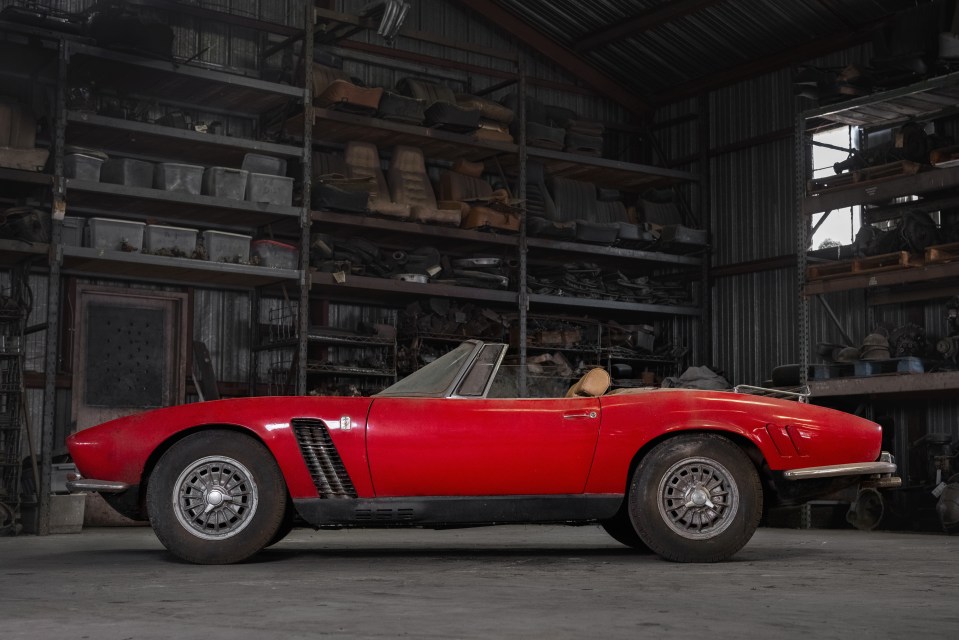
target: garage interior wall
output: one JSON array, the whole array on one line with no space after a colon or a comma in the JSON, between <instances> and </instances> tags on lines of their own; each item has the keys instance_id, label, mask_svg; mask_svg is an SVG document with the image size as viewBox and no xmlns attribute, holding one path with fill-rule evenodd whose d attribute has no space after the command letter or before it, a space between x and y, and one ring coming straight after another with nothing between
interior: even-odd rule
<instances>
[{"instance_id":1,"label":"garage interior wall","mask_svg":"<svg viewBox=\"0 0 959 640\"><path fill-rule=\"evenodd\" d=\"M680 162L670 167L706 175L707 197L695 187L686 187L687 197L700 221L706 217L696 207L708 200L713 269L796 256L793 129L796 106L789 68L712 92L703 100L688 100L658 109L654 120L661 123L706 111L710 153L707 167L700 164L702 123L696 119L655 130L669 159ZM777 365L798 361L797 314L797 281L795 267L789 265L715 278L709 296L711 310L708 363L722 369L733 383L761 384ZM253 315L246 294L197 289L194 300L194 334L219 355L214 364L220 381L245 380L250 360L248 324ZM256 67L260 40L251 30L182 19L175 42L175 55L228 66ZM416 0L405 23L410 28L493 49L517 50L514 40L468 9L443 0ZM530 92L544 102L570 107L586 118L620 124L628 120L622 107L586 91L567 92L533 85ZM233 1L225 8L223 1L197 4L288 25L301 21L302 1ZM509 62L483 55L400 38L396 47L479 66L508 68ZM346 52L347 70L372 84L390 86L410 71L366 63L358 52ZM517 51L527 75L557 83L577 84L566 72L537 54L524 49ZM864 327L867 320L860 292L829 296L828 300L847 327ZM958 403L941 401L928 404L928 431L957 433ZM674 319L673 336L696 354L702 343L697 321ZM835 340L835 328L813 301L811 343ZM445 69L442 79L475 91L499 80ZM624 136L620 145L624 160L648 162L655 158L650 147ZM852 61L868 59L869 47L859 47L815 61L816 65L841 67ZM40 323L46 315L46 279L31 277L35 303L30 323ZM42 371L45 346L41 334L30 337L27 365L31 371ZM58 437L68 429L69 391L61 389L57 397ZM41 424L42 390L32 388L28 394L31 424ZM355 14L366 4L366 0L341 0L330 3L331 9ZM931 303L926 312L930 328L942 322L939 307ZM51 3L68 11L84 10L92 1ZM382 45L376 34L360 34L356 39ZM343 308L331 315L363 313L358 308ZM16 2L0 0L0 8Z\"/></svg>"}]
</instances>

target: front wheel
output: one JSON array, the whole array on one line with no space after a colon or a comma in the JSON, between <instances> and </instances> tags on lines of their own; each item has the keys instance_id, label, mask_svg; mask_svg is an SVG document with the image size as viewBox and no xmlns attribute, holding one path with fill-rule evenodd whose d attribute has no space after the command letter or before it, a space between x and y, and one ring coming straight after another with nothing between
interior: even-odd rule
<instances>
[{"instance_id":1,"label":"front wheel","mask_svg":"<svg viewBox=\"0 0 959 640\"><path fill-rule=\"evenodd\" d=\"M654 447L642 460L633 474L629 492L629 515L640 538L656 553L665 559L680 562L714 562L728 559L748 542L757 528L762 512L762 490L755 466L739 447L723 436L712 434L692 434L673 437Z\"/></svg>"},{"instance_id":2,"label":"front wheel","mask_svg":"<svg viewBox=\"0 0 959 640\"><path fill-rule=\"evenodd\" d=\"M193 434L174 444L159 460L149 480L147 491L147 507L151 525L162 544L177 557L198 564L227 564L246 560L268 545L281 529L286 511L286 489L280 470L271 454L261 443L246 435L230 431L216 430Z\"/></svg>"}]
</instances>

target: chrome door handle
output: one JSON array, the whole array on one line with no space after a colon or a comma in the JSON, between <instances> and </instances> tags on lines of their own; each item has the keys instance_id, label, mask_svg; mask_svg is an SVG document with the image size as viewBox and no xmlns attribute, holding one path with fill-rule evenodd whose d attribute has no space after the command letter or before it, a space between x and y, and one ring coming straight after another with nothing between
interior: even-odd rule
<instances>
[{"instance_id":1,"label":"chrome door handle","mask_svg":"<svg viewBox=\"0 0 959 640\"><path fill-rule=\"evenodd\" d=\"M567 413L563 415L564 419L594 419L598 415L596 411L588 411L590 412L576 413Z\"/></svg>"}]
</instances>

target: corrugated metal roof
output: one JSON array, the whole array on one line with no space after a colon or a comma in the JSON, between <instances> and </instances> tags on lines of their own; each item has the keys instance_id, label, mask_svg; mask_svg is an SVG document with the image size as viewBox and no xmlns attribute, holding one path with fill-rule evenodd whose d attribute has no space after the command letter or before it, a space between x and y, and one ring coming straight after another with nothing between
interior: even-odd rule
<instances>
[{"instance_id":1,"label":"corrugated metal roof","mask_svg":"<svg viewBox=\"0 0 959 640\"><path fill-rule=\"evenodd\" d=\"M668 11L683 13L673 5L681 3L675 0L495 0L498 4L602 71L638 96L649 97L668 95L678 87L688 87L753 63L764 61L826 39L846 37L893 13L915 5L915 0L707 0L685 3L686 14L659 20ZM625 37L617 38L610 31L645 17L651 21L649 28L638 26ZM609 31L609 39L600 37Z\"/></svg>"}]
</instances>

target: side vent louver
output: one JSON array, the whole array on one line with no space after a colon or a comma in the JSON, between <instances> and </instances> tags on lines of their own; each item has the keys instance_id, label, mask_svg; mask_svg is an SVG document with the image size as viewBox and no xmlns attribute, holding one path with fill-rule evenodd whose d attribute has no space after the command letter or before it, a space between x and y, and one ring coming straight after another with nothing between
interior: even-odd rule
<instances>
[{"instance_id":1,"label":"side vent louver","mask_svg":"<svg viewBox=\"0 0 959 640\"><path fill-rule=\"evenodd\" d=\"M356 498L357 494L343 463L333 443L326 425L322 421L307 419L293 419L292 424L294 433L312 478L321 498Z\"/></svg>"}]
</instances>

